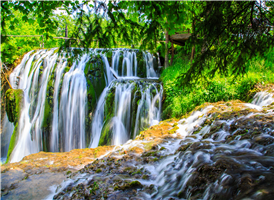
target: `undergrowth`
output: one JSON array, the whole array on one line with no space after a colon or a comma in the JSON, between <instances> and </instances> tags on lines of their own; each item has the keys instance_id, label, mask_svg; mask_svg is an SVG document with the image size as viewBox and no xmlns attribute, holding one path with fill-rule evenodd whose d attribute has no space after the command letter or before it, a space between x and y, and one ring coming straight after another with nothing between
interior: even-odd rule
<instances>
[{"instance_id":1,"label":"undergrowth","mask_svg":"<svg viewBox=\"0 0 274 200\"><path fill-rule=\"evenodd\" d=\"M267 52L262 56L257 56L255 57L247 63L247 73L240 77L226 76L216 74L214 78L209 79L206 75L203 80L199 80L194 84L184 86L180 86L179 81L180 74L185 73L190 66L189 61L180 57L175 57L174 64L163 71L160 78L162 80L164 89L164 98L162 119L166 119L175 117L177 118L191 111L196 107L206 102L212 102L233 100L238 99L246 102L250 101L254 92L255 85L260 84L274 83L274 48Z\"/></svg>"}]
</instances>

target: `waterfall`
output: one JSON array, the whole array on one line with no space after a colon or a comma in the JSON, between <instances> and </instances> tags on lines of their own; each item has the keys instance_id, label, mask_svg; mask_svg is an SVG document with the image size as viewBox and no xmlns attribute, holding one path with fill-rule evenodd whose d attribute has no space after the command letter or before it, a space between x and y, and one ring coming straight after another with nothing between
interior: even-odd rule
<instances>
[{"instance_id":1,"label":"waterfall","mask_svg":"<svg viewBox=\"0 0 274 200\"><path fill-rule=\"evenodd\" d=\"M18 131L19 132L18 141L11 155L10 162L15 162L21 160L25 156L34 153L38 152L42 150L41 133L41 126L44 115L46 89L49 76L52 71L54 65L57 58L57 54L53 54L55 49L46 52L44 51L38 52L32 56L32 58L37 55L39 57L32 70L26 82L24 77L26 77L30 68L31 64L30 59L25 68L22 79L20 79L19 88L24 90L24 104L21 115L19 120ZM43 68L44 66L44 71L40 80L40 87L36 102L34 99L37 94L34 94L36 88L38 84L38 78L41 65ZM33 116L30 116L29 112L34 103L36 103L36 108ZM45 59L42 61L43 57Z\"/></svg>"},{"instance_id":2,"label":"waterfall","mask_svg":"<svg viewBox=\"0 0 274 200\"><path fill-rule=\"evenodd\" d=\"M113 73L118 79L108 87L104 91L100 97L98 105L101 109L97 108L94 117L92 124L91 138L89 147L96 147L99 145L119 145L125 143L127 140L135 138L139 132L150 126L157 124L160 120L162 93L163 89L161 84L152 82L147 79L140 79L137 75L137 70L138 66L136 52L123 51L123 53L119 50L113 51L112 62L112 67ZM157 78L157 74L153 68L153 58L150 53L142 52L145 62L147 78ZM123 55L122 67L119 70L120 56ZM104 62L108 62L106 56L102 55ZM139 98L136 97L138 92L139 94ZM111 102L111 106L106 104ZM108 110L105 109L109 106ZM106 66L110 66L107 63Z\"/></svg>"},{"instance_id":3,"label":"waterfall","mask_svg":"<svg viewBox=\"0 0 274 200\"><path fill-rule=\"evenodd\" d=\"M68 72L64 75L64 79L62 89L60 102L60 106L63 130L63 147L64 151L69 151L76 148L85 148L85 122L86 104L87 100L86 95L87 91L86 82L84 71L85 65L89 57L85 54L81 59L78 65L75 62Z\"/></svg>"},{"instance_id":4,"label":"waterfall","mask_svg":"<svg viewBox=\"0 0 274 200\"><path fill-rule=\"evenodd\" d=\"M47 151L56 152L69 151L76 148L96 147L100 145L113 144L122 144L138 135L140 131L159 122L161 109L162 85L153 79L158 79L156 63L152 54L138 50L126 49L94 49L82 55L76 56L74 60L64 53L57 53L57 48L45 50L31 51L25 55L21 62L14 70L10 76L10 81L14 89L22 89L24 93L23 105L18 123L13 125L8 120L4 120L5 133L8 143L13 131L18 134L17 142L9 158L10 163L20 161L24 156L41 151ZM8 144L3 147L4 151L1 157L6 158Z\"/></svg>"}]
</instances>

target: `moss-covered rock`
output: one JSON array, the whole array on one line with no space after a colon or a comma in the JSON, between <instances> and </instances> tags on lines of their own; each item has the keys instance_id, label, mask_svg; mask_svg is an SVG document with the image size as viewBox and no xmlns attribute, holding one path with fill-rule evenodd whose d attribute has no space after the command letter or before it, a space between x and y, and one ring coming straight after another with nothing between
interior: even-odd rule
<instances>
[{"instance_id":1,"label":"moss-covered rock","mask_svg":"<svg viewBox=\"0 0 274 200\"><path fill-rule=\"evenodd\" d=\"M57 66L57 64L56 64L52 72L49 76L47 85L45 102L44 107L44 113L42 122L41 126L42 134L42 147L43 151L49 151L50 146L50 142L49 141L52 128L53 110L54 105L53 104L54 95L55 77L55 70Z\"/></svg>"},{"instance_id":2,"label":"moss-covered rock","mask_svg":"<svg viewBox=\"0 0 274 200\"><path fill-rule=\"evenodd\" d=\"M21 112L21 109L23 105L23 101L24 93L21 89L8 89L6 93L6 111L10 122L13 122L15 126L10 142L7 157L7 161L5 162L9 162L10 156L15 146L18 139L18 124Z\"/></svg>"},{"instance_id":3,"label":"moss-covered rock","mask_svg":"<svg viewBox=\"0 0 274 200\"><path fill-rule=\"evenodd\" d=\"M136 65L138 66L137 71L137 76L143 78L147 77L146 65L146 61L145 61L143 56L143 52L139 51L140 52L136 53L137 61L138 64Z\"/></svg>"},{"instance_id":4,"label":"moss-covered rock","mask_svg":"<svg viewBox=\"0 0 274 200\"><path fill-rule=\"evenodd\" d=\"M89 142L90 134L90 127L92 120L92 116L96 106L96 104L100 96L106 85L105 81L104 72L104 64L102 60L100 55L93 55L89 61L87 63L84 71L87 83L87 104L88 108L87 109L87 113L85 121L86 139L87 137L86 144L87 145L88 145L90 141Z\"/></svg>"},{"instance_id":5,"label":"moss-covered rock","mask_svg":"<svg viewBox=\"0 0 274 200\"><path fill-rule=\"evenodd\" d=\"M106 145L111 145L112 137L113 136L112 129L112 119L114 115L114 111L115 105L114 107L115 101L115 89L114 87L110 89L106 97L106 101L104 110L105 112L104 117L105 115L105 123L102 129L101 135L99 143L99 146Z\"/></svg>"},{"instance_id":6,"label":"moss-covered rock","mask_svg":"<svg viewBox=\"0 0 274 200\"><path fill-rule=\"evenodd\" d=\"M8 151L6 162L7 163L9 162L10 156L18 140L18 134L19 136L18 131L18 121L15 126L14 130L11 137Z\"/></svg>"},{"instance_id":7,"label":"moss-covered rock","mask_svg":"<svg viewBox=\"0 0 274 200\"><path fill-rule=\"evenodd\" d=\"M23 90L19 89L8 89L6 92L6 110L8 118L10 122L14 122L14 123L18 122L20 115L21 108L23 104L23 98L24 94Z\"/></svg>"},{"instance_id":8,"label":"moss-covered rock","mask_svg":"<svg viewBox=\"0 0 274 200\"><path fill-rule=\"evenodd\" d=\"M99 146L107 145L111 145L113 134L112 129L112 125L111 120L107 121L106 121L105 125L103 127L100 138L99 142Z\"/></svg>"}]
</instances>

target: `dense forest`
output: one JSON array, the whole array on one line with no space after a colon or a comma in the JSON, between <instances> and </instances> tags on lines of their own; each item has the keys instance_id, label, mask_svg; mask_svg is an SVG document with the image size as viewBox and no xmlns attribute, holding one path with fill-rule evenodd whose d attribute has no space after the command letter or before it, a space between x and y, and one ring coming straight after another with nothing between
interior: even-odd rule
<instances>
[{"instance_id":1,"label":"dense forest","mask_svg":"<svg viewBox=\"0 0 274 200\"><path fill-rule=\"evenodd\" d=\"M112 1L103 0L82 1L1 1L1 158L3 182L1 199L13 199L22 192L22 199L133 199L137 197L144 199L273 199L273 155L274 129L273 125L274 85L274 2L261 0L251 1ZM52 186L48 191L43 189Z\"/></svg>"}]
</instances>

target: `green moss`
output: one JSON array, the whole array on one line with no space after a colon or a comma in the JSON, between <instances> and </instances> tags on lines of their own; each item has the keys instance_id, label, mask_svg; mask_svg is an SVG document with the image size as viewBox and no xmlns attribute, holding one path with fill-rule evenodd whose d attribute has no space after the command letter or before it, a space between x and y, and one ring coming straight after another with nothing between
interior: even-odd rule
<instances>
[{"instance_id":1,"label":"green moss","mask_svg":"<svg viewBox=\"0 0 274 200\"><path fill-rule=\"evenodd\" d=\"M66 68L65 66L64 73L64 74L68 72L70 69L71 68L67 66Z\"/></svg>"},{"instance_id":2,"label":"green moss","mask_svg":"<svg viewBox=\"0 0 274 200\"><path fill-rule=\"evenodd\" d=\"M41 128L45 128L51 124L52 112L52 108L50 104L46 98L45 102L44 115L42 123Z\"/></svg>"},{"instance_id":3,"label":"green moss","mask_svg":"<svg viewBox=\"0 0 274 200\"><path fill-rule=\"evenodd\" d=\"M8 163L10 158L10 156L16 144L18 139L18 134L19 136L18 131L18 123L17 121L13 132L13 133L11 137L8 151L6 163Z\"/></svg>"},{"instance_id":4,"label":"green moss","mask_svg":"<svg viewBox=\"0 0 274 200\"><path fill-rule=\"evenodd\" d=\"M140 187L143 185L138 181L133 181L130 183L130 187Z\"/></svg>"},{"instance_id":5,"label":"green moss","mask_svg":"<svg viewBox=\"0 0 274 200\"><path fill-rule=\"evenodd\" d=\"M113 118L114 114L114 108L115 98L114 91L115 93L115 88L113 87L114 88L110 89L106 97L105 101L104 116L105 116L104 121L105 121L104 125L102 129L101 136L99 142L99 146L106 145L111 145L112 135L112 123L111 119Z\"/></svg>"},{"instance_id":6,"label":"green moss","mask_svg":"<svg viewBox=\"0 0 274 200\"><path fill-rule=\"evenodd\" d=\"M142 174L141 170L139 168L138 170L132 173L132 175L138 174Z\"/></svg>"},{"instance_id":7,"label":"green moss","mask_svg":"<svg viewBox=\"0 0 274 200\"><path fill-rule=\"evenodd\" d=\"M141 98L141 94L139 90L138 91L138 86L136 83L135 86L132 92L132 96L131 94L132 99L131 102L132 102L131 109L131 133L130 138L133 139L134 139L134 132L136 120L138 106ZM139 125L140 127L140 122Z\"/></svg>"},{"instance_id":8,"label":"green moss","mask_svg":"<svg viewBox=\"0 0 274 200\"><path fill-rule=\"evenodd\" d=\"M56 69L57 65L56 63L50 75L49 76L47 85L45 102L44 107L44 113L42 122L41 126L42 132L42 143L43 151L49 151L49 146L50 142L49 141L50 137L50 133L52 129L53 108L54 107L53 102L54 89L55 73L54 73Z\"/></svg>"},{"instance_id":9,"label":"green moss","mask_svg":"<svg viewBox=\"0 0 274 200\"><path fill-rule=\"evenodd\" d=\"M68 175L72 173L71 171L67 171L66 175L67 174Z\"/></svg>"},{"instance_id":10,"label":"green moss","mask_svg":"<svg viewBox=\"0 0 274 200\"><path fill-rule=\"evenodd\" d=\"M112 64L112 50L108 50L108 52L106 54L107 59L110 65Z\"/></svg>"},{"instance_id":11,"label":"green moss","mask_svg":"<svg viewBox=\"0 0 274 200\"><path fill-rule=\"evenodd\" d=\"M111 129L112 127L111 128L111 123L108 121L106 121L104 126L102 130L99 142L99 146L107 145L111 145L112 138L113 134Z\"/></svg>"},{"instance_id":12,"label":"green moss","mask_svg":"<svg viewBox=\"0 0 274 200\"><path fill-rule=\"evenodd\" d=\"M144 59L143 54L140 50L136 55L137 59L137 67L138 65L137 72L137 76L144 78L147 76L146 71L146 61Z\"/></svg>"},{"instance_id":13,"label":"green moss","mask_svg":"<svg viewBox=\"0 0 274 200\"><path fill-rule=\"evenodd\" d=\"M10 122L18 122L22 105L23 105L23 100L24 92L20 89L8 89L6 92L6 110L8 118Z\"/></svg>"},{"instance_id":14,"label":"green moss","mask_svg":"<svg viewBox=\"0 0 274 200\"><path fill-rule=\"evenodd\" d=\"M129 183L129 182L124 183L122 186L118 186L118 185L114 187L114 190L124 190L132 188L140 188L144 186L138 181L133 181Z\"/></svg>"},{"instance_id":15,"label":"green moss","mask_svg":"<svg viewBox=\"0 0 274 200\"><path fill-rule=\"evenodd\" d=\"M161 151L167 149L165 147L161 147L160 150Z\"/></svg>"},{"instance_id":16,"label":"green moss","mask_svg":"<svg viewBox=\"0 0 274 200\"><path fill-rule=\"evenodd\" d=\"M36 65L37 61L38 60L34 61L31 63L31 65L28 76L30 76L30 75L32 71L34 66Z\"/></svg>"},{"instance_id":17,"label":"green moss","mask_svg":"<svg viewBox=\"0 0 274 200\"><path fill-rule=\"evenodd\" d=\"M90 129L92 118L92 114L95 110L97 101L99 98L106 85L104 75L104 64L102 60L100 55L93 55L87 63L84 70L85 75L87 83L87 108L88 106L87 112L87 116L85 120L85 122L86 138L90 138ZM87 139L85 144L89 144L89 139Z\"/></svg>"}]
</instances>

